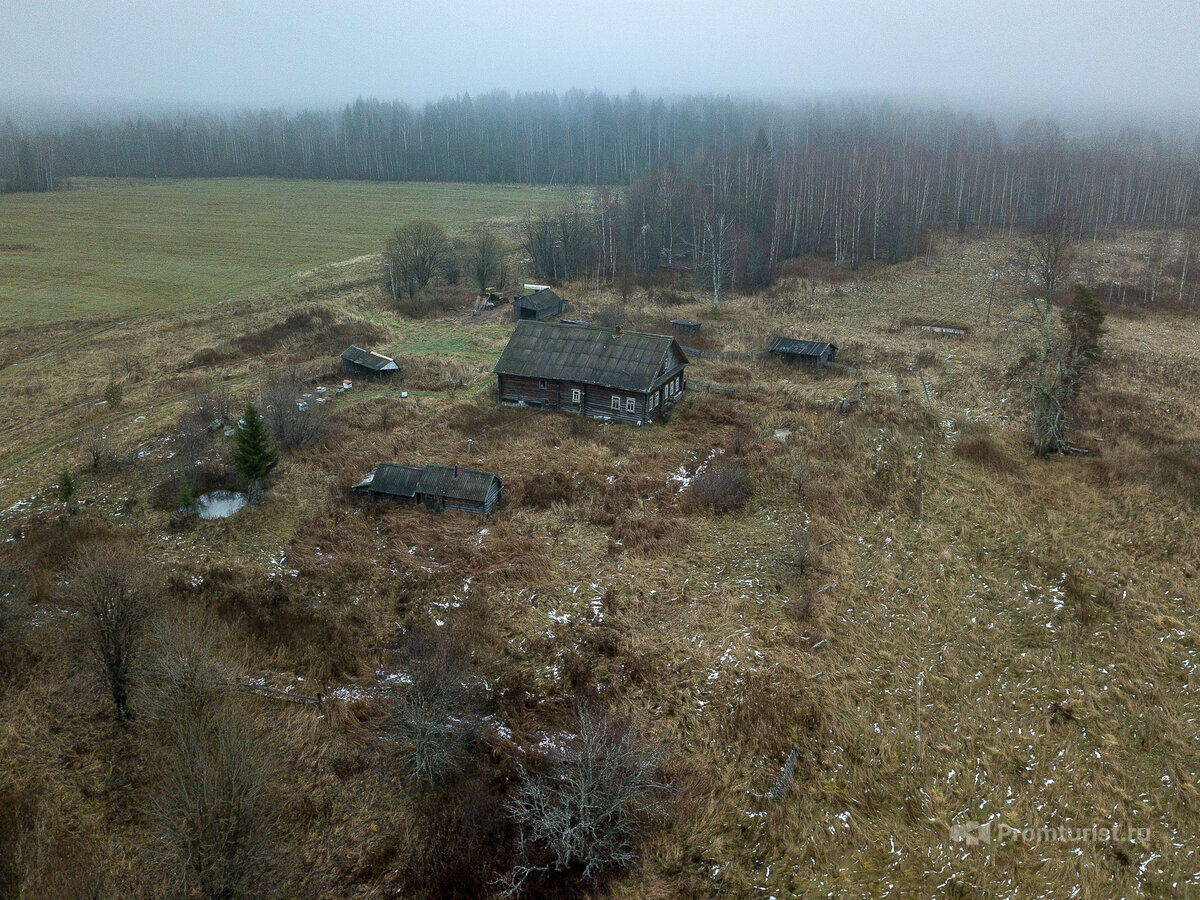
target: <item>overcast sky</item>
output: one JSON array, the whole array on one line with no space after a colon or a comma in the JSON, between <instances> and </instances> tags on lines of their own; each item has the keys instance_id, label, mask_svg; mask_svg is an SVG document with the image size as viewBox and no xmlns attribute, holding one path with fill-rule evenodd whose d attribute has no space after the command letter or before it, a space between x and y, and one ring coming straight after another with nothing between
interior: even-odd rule
<instances>
[{"instance_id":1,"label":"overcast sky","mask_svg":"<svg viewBox=\"0 0 1200 900\"><path fill-rule=\"evenodd\" d=\"M152 0L0 0L0 100L22 99L118 102L124 107L166 103L220 107L340 104L359 96L420 101L463 92L592 89L623 93L635 88L647 94L728 93L782 97L830 93L878 94L1027 114L1110 111L1120 118L1140 111L1194 129L1200 121L1200 0L790 0L605 0L601 2L486 0L343 0Z\"/></svg>"}]
</instances>

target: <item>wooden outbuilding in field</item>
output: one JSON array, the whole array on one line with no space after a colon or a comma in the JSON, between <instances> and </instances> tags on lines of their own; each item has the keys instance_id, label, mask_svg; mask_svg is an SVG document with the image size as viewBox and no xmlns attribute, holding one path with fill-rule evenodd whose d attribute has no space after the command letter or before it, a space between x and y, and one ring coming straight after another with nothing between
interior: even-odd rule
<instances>
[{"instance_id":1,"label":"wooden outbuilding in field","mask_svg":"<svg viewBox=\"0 0 1200 900\"><path fill-rule=\"evenodd\" d=\"M478 515L488 515L502 495L502 479L490 472L431 464L424 467L389 463L381 463L352 487L355 492L374 500L389 499L410 505L423 504L429 509L437 511L448 509L459 510Z\"/></svg>"},{"instance_id":2,"label":"wooden outbuilding in field","mask_svg":"<svg viewBox=\"0 0 1200 900\"><path fill-rule=\"evenodd\" d=\"M681 318L669 320L674 331L684 333L697 333L701 327L701 323L694 320Z\"/></svg>"},{"instance_id":3,"label":"wooden outbuilding in field","mask_svg":"<svg viewBox=\"0 0 1200 900\"><path fill-rule=\"evenodd\" d=\"M342 369L347 374L378 378L389 377L397 373L399 369L394 359L374 351L367 350L356 345L352 345L341 354Z\"/></svg>"},{"instance_id":4,"label":"wooden outbuilding in field","mask_svg":"<svg viewBox=\"0 0 1200 900\"><path fill-rule=\"evenodd\" d=\"M519 320L545 320L561 314L567 307L568 303L548 287L537 285L525 285L526 294L516 296L513 301L513 318Z\"/></svg>"},{"instance_id":5,"label":"wooden outbuilding in field","mask_svg":"<svg viewBox=\"0 0 1200 900\"><path fill-rule=\"evenodd\" d=\"M689 361L673 337L590 326L527 321L519 322L493 370L498 376L498 398L501 403L568 411L594 418L644 425L658 417L675 402L685 389L684 369Z\"/></svg>"},{"instance_id":6,"label":"wooden outbuilding in field","mask_svg":"<svg viewBox=\"0 0 1200 900\"><path fill-rule=\"evenodd\" d=\"M823 367L833 363L836 355L837 347L831 343L787 338L782 336L774 336L767 349L769 353L787 362L798 362L809 365Z\"/></svg>"}]
</instances>

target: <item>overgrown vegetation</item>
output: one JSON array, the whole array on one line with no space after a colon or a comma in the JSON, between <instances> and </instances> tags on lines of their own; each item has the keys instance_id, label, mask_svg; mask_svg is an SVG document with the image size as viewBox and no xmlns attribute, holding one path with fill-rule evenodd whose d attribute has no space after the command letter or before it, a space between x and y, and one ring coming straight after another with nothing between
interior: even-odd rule
<instances>
[{"instance_id":1,"label":"overgrown vegetation","mask_svg":"<svg viewBox=\"0 0 1200 900\"><path fill-rule=\"evenodd\" d=\"M494 897L520 884L522 896L782 896L882 894L1174 895L1200 867L1186 785L1197 703L1189 678L1200 642L1188 603L1200 512L1191 313L1111 316L1072 408L1070 442L1090 453L1034 458L1027 398L1036 352L1029 325L1023 237L944 240L927 258L851 274L815 257L761 294L725 293L713 318L710 292L691 285L565 286L582 319L618 314L627 328L656 330L677 316L700 319L712 354L691 361L688 390L666 421L638 429L495 403L490 368L511 327L508 310L405 316L379 290L377 259L298 279L291 292L161 314L109 330L16 329L4 346L0 384L13 403L0 494L0 892L19 896L208 895ZM217 523L176 515L181 490L245 484L231 467L237 412L279 381L289 405L329 384L325 436L284 449L261 502ZM76 562L112 546L130 554L120 572L152 572L120 723L107 670L92 657ZM503 476L506 496L489 519L362 501L347 488L379 461L468 463ZM962 844L950 829L997 815L1012 824L1122 823L1151 830L1122 842ZM342 391L332 334L346 322L378 329L403 376ZM1080 243L1059 284L1102 284L1161 237L1155 231ZM847 367L820 374L753 355L783 325L836 341ZM1095 309L1059 296L1050 323L1058 346L1085 351ZM143 362L117 411L97 402L122 355ZM51 381L39 361L48 349L72 340L73 371ZM191 365L197 346L233 350L242 334L248 349L209 368ZM67 517L53 487L65 467L75 482L75 514ZM964 336L930 332L904 322L966 324Z\"/></svg>"}]
</instances>

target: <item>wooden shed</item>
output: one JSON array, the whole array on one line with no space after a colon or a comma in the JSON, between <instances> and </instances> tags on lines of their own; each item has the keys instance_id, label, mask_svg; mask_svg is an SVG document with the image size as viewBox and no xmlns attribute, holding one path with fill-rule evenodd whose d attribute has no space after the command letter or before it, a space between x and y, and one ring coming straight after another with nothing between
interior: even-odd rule
<instances>
[{"instance_id":1,"label":"wooden shed","mask_svg":"<svg viewBox=\"0 0 1200 900\"><path fill-rule=\"evenodd\" d=\"M767 348L769 353L787 362L797 362L809 365L822 367L834 363L837 347L831 343L796 339L775 335Z\"/></svg>"},{"instance_id":2,"label":"wooden shed","mask_svg":"<svg viewBox=\"0 0 1200 900\"><path fill-rule=\"evenodd\" d=\"M518 323L493 371L498 375L498 399L503 403L567 411L594 418L640 424L649 423L671 407L685 389L684 369L689 361L673 337L582 325L524 321Z\"/></svg>"},{"instance_id":3,"label":"wooden shed","mask_svg":"<svg viewBox=\"0 0 1200 900\"><path fill-rule=\"evenodd\" d=\"M347 374L378 378L389 377L397 373L399 369L394 359L374 351L352 345L341 354L342 369Z\"/></svg>"},{"instance_id":4,"label":"wooden shed","mask_svg":"<svg viewBox=\"0 0 1200 900\"><path fill-rule=\"evenodd\" d=\"M431 464L424 467L389 463L381 463L352 487L355 492L374 500L389 499L409 505L422 504L432 510L454 509L478 515L488 515L502 495L502 479L490 472Z\"/></svg>"},{"instance_id":5,"label":"wooden shed","mask_svg":"<svg viewBox=\"0 0 1200 900\"><path fill-rule=\"evenodd\" d=\"M526 285L526 294L516 296L513 301L513 318L519 320L545 320L561 314L567 307L567 302L548 287L533 285Z\"/></svg>"}]
</instances>

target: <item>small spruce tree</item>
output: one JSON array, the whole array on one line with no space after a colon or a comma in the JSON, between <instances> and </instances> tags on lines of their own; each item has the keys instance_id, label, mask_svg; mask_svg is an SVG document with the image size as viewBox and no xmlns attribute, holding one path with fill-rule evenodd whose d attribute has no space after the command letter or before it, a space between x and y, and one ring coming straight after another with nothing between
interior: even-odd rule
<instances>
[{"instance_id":1,"label":"small spruce tree","mask_svg":"<svg viewBox=\"0 0 1200 900\"><path fill-rule=\"evenodd\" d=\"M74 478L69 470L64 469L60 475L59 481L56 490L58 498L65 503L69 503L75 494L76 486Z\"/></svg>"},{"instance_id":2,"label":"small spruce tree","mask_svg":"<svg viewBox=\"0 0 1200 900\"><path fill-rule=\"evenodd\" d=\"M119 408L123 400L123 391L121 385L114 380L111 380L106 387L103 394L105 400L110 408Z\"/></svg>"},{"instance_id":3,"label":"small spruce tree","mask_svg":"<svg viewBox=\"0 0 1200 900\"><path fill-rule=\"evenodd\" d=\"M278 454L271 446L265 423L257 408L252 404L248 404L243 414L243 424L237 433L234 463L240 474L247 479L249 498L254 501L261 492L264 479L272 471L279 461Z\"/></svg>"}]
</instances>

